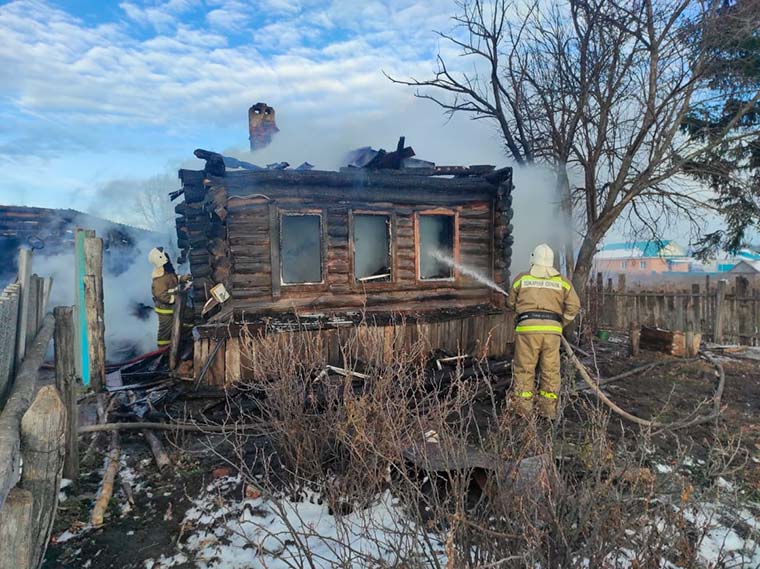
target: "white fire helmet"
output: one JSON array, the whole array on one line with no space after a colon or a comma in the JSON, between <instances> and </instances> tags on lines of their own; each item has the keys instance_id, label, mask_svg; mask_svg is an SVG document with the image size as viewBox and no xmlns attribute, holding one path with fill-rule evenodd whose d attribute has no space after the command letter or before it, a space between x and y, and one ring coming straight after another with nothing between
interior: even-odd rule
<instances>
[{"instance_id":1,"label":"white fire helmet","mask_svg":"<svg viewBox=\"0 0 760 569\"><path fill-rule=\"evenodd\" d=\"M164 265L169 261L168 257L162 248L152 248L148 254L148 260L154 267L152 274L153 278L161 277L164 273Z\"/></svg>"},{"instance_id":2,"label":"white fire helmet","mask_svg":"<svg viewBox=\"0 0 760 569\"><path fill-rule=\"evenodd\" d=\"M554 251L546 244L539 244L531 254L530 259L531 264L530 275L540 278L546 278L558 275L559 273L554 267Z\"/></svg>"}]
</instances>

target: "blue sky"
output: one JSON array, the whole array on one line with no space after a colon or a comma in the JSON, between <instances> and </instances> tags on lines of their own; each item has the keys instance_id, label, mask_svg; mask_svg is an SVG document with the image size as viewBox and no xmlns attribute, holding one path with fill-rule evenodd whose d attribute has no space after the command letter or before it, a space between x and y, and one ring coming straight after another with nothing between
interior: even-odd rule
<instances>
[{"instance_id":1,"label":"blue sky","mask_svg":"<svg viewBox=\"0 0 760 569\"><path fill-rule=\"evenodd\" d=\"M20 0L0 3L0 158L4 173L0 180L0 203L65 207L91 211L105 208L104 216L130 220L129 202L110 195L105 207L98 195L104 187L127 187L158 174L175 174L179 166L196 166L191 152L198 147L235 154L257 163L286 160L294 164L307 160L325 169L338 167L346 151L359 146L392 147L403 134L421 157L441 163L506 163L497 135L489 125L460 118L447 122L436 106L413 98L411 90L389 83L382 71L401 76L428 76L441 46L432 30L449 30L455 7L454 0L136 0L117 2L73 0ZM253 155L247 153L247 107L261 100L275 106L281 131L270 148Z\"/></svg>"}]
</instances>

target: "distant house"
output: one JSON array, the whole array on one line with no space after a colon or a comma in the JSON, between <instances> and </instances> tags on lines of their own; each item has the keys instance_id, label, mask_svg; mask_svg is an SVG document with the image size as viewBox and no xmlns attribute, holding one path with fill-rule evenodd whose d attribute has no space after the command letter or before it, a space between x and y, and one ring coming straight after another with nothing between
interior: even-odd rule
<instances>
[{"instance_id":1,"label":"distant house","mask_svg":"<svg viewBox=\"0 0 760 569\"><path fill-rule=\"evenodd\" d=\"M760 274L760 259L756 260L741 260L730 269L727 273L734 274L738 274L755 275Z\"/></svg>"},{"instance_id":2,"label":"distant house","mask_svg":"<svg viewBox=\"0 0 760 569\"><path fill-rule=\"evenodd\" d=\"M641 241L614 243L607 244L596 254L594 262L595 272L610 273L638 273L689 272L692 262L685 248L670 239L661 241Z\"/></svg>"},{"instance_id":3,"label":"distant house","mask_svg":"<svg viewBox=\"0 0 760 569\"><path fill-rule=\"evenodd\" d=\"M698 270L702 272L719 273L730 272L743 261L754 262L760 261L760 253L753 249L747 248L743 248L734 253L730 253L723 251L719 252L716 257L700 263L695 263L696 267L691 270Z\"/></svg>"}]
</instances>

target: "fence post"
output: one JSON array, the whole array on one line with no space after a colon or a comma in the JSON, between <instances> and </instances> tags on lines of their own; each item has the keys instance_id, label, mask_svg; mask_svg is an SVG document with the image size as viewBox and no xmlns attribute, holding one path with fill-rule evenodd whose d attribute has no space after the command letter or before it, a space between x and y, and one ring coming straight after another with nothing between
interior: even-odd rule
<instances>
[{"instance_id":1,"label":"fence post","mask_svg":"<svg viewBox=\"0 0 760 569\"><path fill-rule=\"evenodd\" d=\"M94 391L100 391L105 385L105 337L103 283L102 273L103 267L103 240L89 235L84 238L82 247L83 251L85 270L83 277L84 287L84 303L88 358L88 372L87 383L92 385Z\"/></svg>"},{"instance_id":2,"label":"fence post","mask_svg":"<svg viewBox=\"0 0 760 569\"><path fill-rule=\"evenodd\" d=\"M727 280L722 279L717 282L717 289L715 313L714 328L713 334L714 336L714 341L719 344L723 343L725 311L725 303Z\"/></svg>"},{"instance_id":3,"label":"fence post","mask_svg":"<svg viewBox=\"0 0 760 569\"><path fill-rule=\"evenodd\" d=\"M75 364L75 342L73 320L73 307L58 307L54 308L55 325L54 340L56 385L60 393L66 411L67 421L65 448L64 477L77 482L79 474L79 454L77 430L78 424L77 383Z\"/></svg>"},{"instance_id":4,"label":"fence post","mask_svg":"<svg viewBox=\"0 0 760 569\"><path fill-rule=\"evenodd\" d=\"M76 361L76 367L77 375L82 378L83 384L87 387L90 383L90 367L88 333L85 305L86 306L84 278L87 274L84 250L84 242L86 238L95 236L95 231L77 228L75 232L75 322L76 344L75 353L77 354Z\"/></svg>"},{"instance_id":5,"label":"fence post","mask_svg":"<svg viewBox=\"0 0 760 569\"><path fill-rule=\"evenodd\" d=\"M10 492L0 512L0 569L30 569L30 563L32 555L32 523L33 501L32 493L24 489L15 487Z\"/></svg>"},{"instance_id":6,"label":"fence post","mask_svg":"<svg viewBox=\"0 0 760 569\"><path fill-rule=\"evenodd\" d=\"M31 544L31 567L39 567L49 540L58 504L58 498L64 455L64 442L66 426L66 411L55 387L50 384L41 388L21 421L21 431L23 467L20 487L31 492L33 498Z\"/></svg>"},{"instance_id":7,"label":"fence post","mask_svg":"<svg viewBox=\"0 0 760 569\"><path fill-rule=\"evenodd\" d=\"M26 339L26 346L25 351L28 350L35 337L38 330L38 324L40 320L39 313L41 308L39 305L41 280L36 274L32 274L29 279L27 291L24 295L26 308L26 321L25 332L20 329L22 334L24 334Z\"/></svg>"},{"instance_id":8,"label":"fence post","mask_svg":"<svg viewBox=\"0 0 760 569\"><path fill-rule=\"evenodd\" d=\"M735 281L734 314L736 333L738 339L738 343L744 345L750 345L752 335L754 334L753 325L751 321L751 311L747 310L749 294L749 279L738 274Z\"/></svg>"},{"instance_id":9,"label":"fence post","mask_svg":"<svg viewBox=\"0 0 760 569\"><path fill-rule=\"evenodd\" d=\"M634 320L629 324L629 337L630 343L629 347L631 356L635 357L640 354L640 338L641 328L638 322Z\"/></svg>"},{"instance_id":10,"label":"fence post","mask_svg":"<svg viewBox=\"0 0 760 569\"><path fill-rule=\"evenodd\" d=\"M29 309L29 289L31 277L32 259L32 254L31 250L24 248L19 249L18 264L18 281L21 287L19 299L19 311L16 342L16 356L15 361L17 366L21 364L26 352L27 344L26 332Z\"/></svg>"},{"instance_id":11,"label":"fence post","mask_svg":"<svg viewBox=\"0 0 760 569\"><path fill-rule=\"evenodd\" d=\"M0 297L0 316L1 320L0 339L0 405L1 405L10 387L14 375L16 358L17 342L17 327L19 312L20 288L17 282L5 288Z\"/></svg>"},{"instance_id":12,"label":"fence post","mask_svg":"<svg viewBox=\"0 0 760 569\"><path fill-rule=\"evenodd\" d=\"M616 324L618 329L625 330L628 324L628 319L624 308L627 306L626 299L626 275L622 273L618 275L618 280L616 300L616 317L617 321Z\"/></svg>"}]
</instances>

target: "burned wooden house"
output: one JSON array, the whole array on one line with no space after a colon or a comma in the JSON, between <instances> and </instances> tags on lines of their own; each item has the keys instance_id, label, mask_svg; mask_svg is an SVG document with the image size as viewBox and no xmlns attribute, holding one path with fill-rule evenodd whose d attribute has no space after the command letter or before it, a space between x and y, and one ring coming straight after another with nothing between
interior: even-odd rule
<instances>
[{"instance_id":1,"label":"burned wooden house","mask_svg":"<svg viewBox=\"0 0 760 569\"><path fill-rule=\"evenodd\" d=\"M502 286L510 281L512 169L495 170L491 167L368 168L344 168L339 171L251 170L229 171L209 161L204 171L180 170L184 202L176 206L179 244L191 267L195 313L195 375L213 384L234 381L246 373L241 363L238 337L243 329L264 335L289 327L318 329L322 335L339 337L341 328L362 321L389 334L404 326L404 338L425 339L431 349L495 356L505 355L512 341L513 317L505 308L504 297L473 276L473 270ZM212 316L201 313L213 287L222 282L230 296ZM331 340L324 343L330 359L340 365L340 352Z\"/></svg>"}]
</instances>

